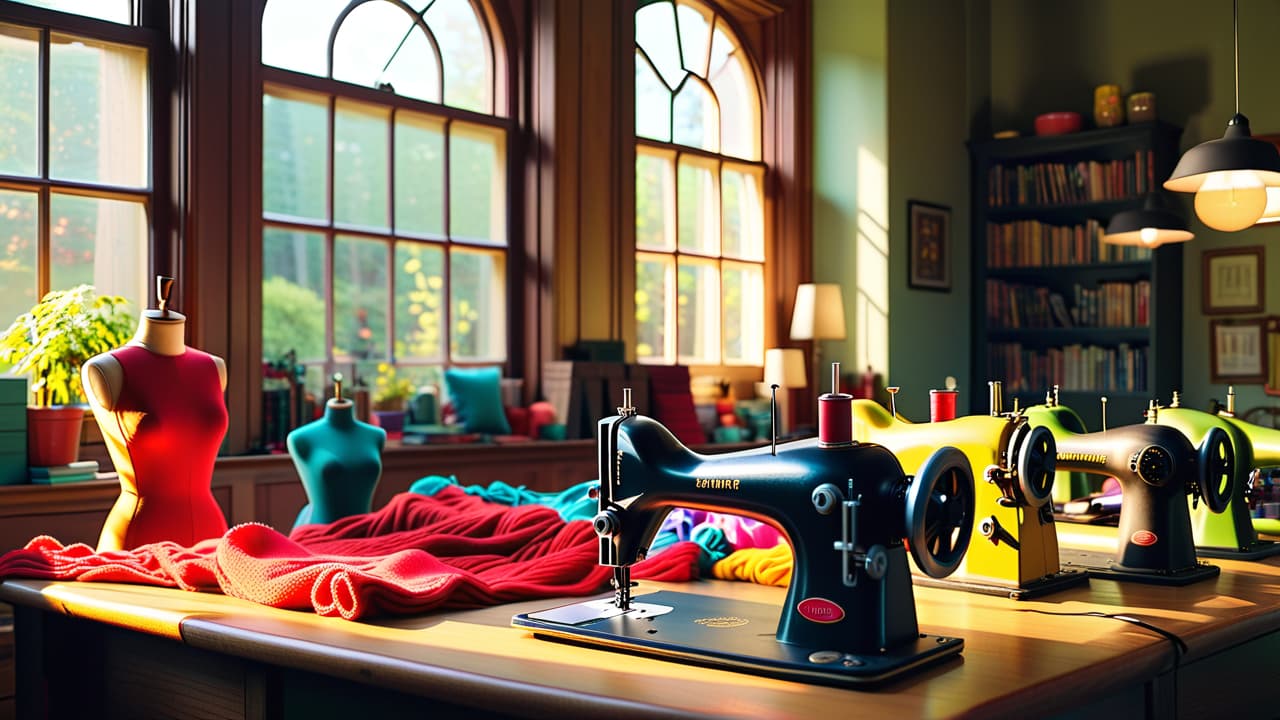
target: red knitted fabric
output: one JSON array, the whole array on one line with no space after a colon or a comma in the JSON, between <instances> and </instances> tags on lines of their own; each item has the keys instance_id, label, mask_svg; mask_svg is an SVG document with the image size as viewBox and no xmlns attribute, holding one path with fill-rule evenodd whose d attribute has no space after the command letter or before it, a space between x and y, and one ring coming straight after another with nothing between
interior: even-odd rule
<instances>
[{"instance_id":1,"label":"red knitted fabric","mask_svg":"<svg viewBox=\"0 0 1280 720\"><path fill-rule=\"evenodd\" d=\"M552 508L535 505L510 508L484 501L457 488L447 488L434 496L400 494L379 512L345 518L327 526L302 526L289 538L262 524L245 524L232 528L222 537L185 548L169 542L153 543L133 550L98 553L83 543L64 546L46 535L34 539L24 548L0 556L0 577L140 583L216 592L276 607L315 610L318 614L355 619L378 614L414 614L441 608L475 607L532 598L590 594L604 589L611 571L597 564L595 536L588 521L563 522ZM698 545L685 541L634 566L635 578L682 582L697 577Z\"/></svg>"}]
</instances>

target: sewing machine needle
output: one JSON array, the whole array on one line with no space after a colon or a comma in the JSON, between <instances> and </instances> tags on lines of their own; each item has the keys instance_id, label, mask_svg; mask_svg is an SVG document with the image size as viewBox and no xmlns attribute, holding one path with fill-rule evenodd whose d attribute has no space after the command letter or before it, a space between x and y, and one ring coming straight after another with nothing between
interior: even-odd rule
<instances>
[{"instance_id":1,"label":"sewing machine needle","mask_svg":"<svg viewBox=\"0 0 1280 720\"><path fill-rule=\"evenodd\" d=\"M615 591L615 605L621 610L626 611L630 611L631 593L630 566L618 566L613 569L613 577L612 581Z\"/></svg>"}]
</instances>

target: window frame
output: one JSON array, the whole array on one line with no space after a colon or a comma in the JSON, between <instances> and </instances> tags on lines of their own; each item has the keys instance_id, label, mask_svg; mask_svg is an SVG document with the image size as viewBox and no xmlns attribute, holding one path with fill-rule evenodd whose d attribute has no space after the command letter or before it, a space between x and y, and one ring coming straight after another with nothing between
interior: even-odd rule
<instances>
[{"instance_id":1,"label":"window frame","mask_svg":"<svg viewBox=\"0 0 1280 720\"><path fill-rule=\"evenodd\" d=\"M261 74L261 99L273 90L326 97L328 120L325 190L326 220L272 214L263 207L257 219L259 253L268 228L318 233L324 237L325 356L319 365L324 376L357 362L386 361L400 368L438 368L500 365L506 374L511 367L519 367L520 341L519 323L511 321L516 298L522 297L519 186L518 124L509 109L514 105L506 78L509 62L503 55L507 46L498 23L483 2L468 0L480 24L488 56L492 115L358 85L333 78L333 48L344 19L362 3L351 3L336 17L328 38L327 78L277 67L255 60ZM388 188L386 229L372 228L336 221L334 209L335 171L334 130L337 106L341 100L380 108L387 112L387 166ZM373 358L357 360L336 357L334 351L334 319L333 250L339 235L385 242L388 277L386 296L386 337ZM503 167L505 244L454 235L450 232L450 127L456 121L499 131L505 136ZM452 247L488 252L499 251L505 256L506 321L502 330L505 346L502 358L454 360L452 353L451 251ZM399 111L429 116L441 122L443 143L443 235L396 229L395 225L395 122ZM444 254L442 311L444 328L439 359L400 358L395 355L396 311L395 294L396 242L417 242L440 248ZM441 76L440 97L445 97L441 52L432 35L428 35ZM420 29L425 23L403 0L385 0L414 16ZM255 171L262 175L261 161Z\"/></svg>"},{"instance_id":2,"label":"window frame","mask_svg":"<svg viewBox=\"0 0 1280 720\"><path fill-rule=\"evenodd\" d=\"M637 267L641 255L668 256L678 279L680 258L685 256L715 263L722 288L725 263L757 266L767 289L777 247L770 237L774 221L769 194L773 171L767 160L767 114L770 108L766 97L762 65L755 56L733 14L711 0L692 0L712 12L707 42L710 56L717 20L724 23L749 69L749 80L753 86L758 131L754 141L757 160L724 153L721 104L709 79L689 70L676 88L670 88L673 109L668 114L668 141L657 140L634 133L636 159L642 154L671 159L673 176L671 212L676 220L671 250L642 248L637 241L633 247L633 267ZM719 201L715 209L718 215L720 250L714 255L679 248L679 178L680 158L685 155L693 156L698 164L714 164ZM763 258L759 261L725 255L723 247L724 227L723 172L726 165L759 170ZM690 80L702 84L715 104L719 152L674 142L675 132L674 99ZM721 303L716 363L704 363L697 358L681 356L679 339L681 332L677 308L669 309L664 315L672 315L672 338L665 343L674 347L674 364L695 367L730 368L762 368L764 351L769 344L768 333L764 333L758 362L725 362L725 307ZM636 39L633 33L629 51L633 61L642 59L657 78L665 84L657 65ZM677 0L639 0L634 8L637 13L643 8L660 3L670 4L677 23L677 46L683 70L683 50L680 41ZM766 290L761 300L759 323L768 324L770 294ZM663 357L636 357L637 363L653 365L673 364L663 353ZM637 162L633 161L631 171L634 176ZM636 120L633 116L631 123L634 132ZM679 291L676 287L672 293L678 298Z\"/></svg>"},{"instance_id":3,"label":"window frame","mask_svg":"<svg viewBox=\"0 0 1280 720\"><path fill-rule=\"evenodd\" d=\"M39 36L38 120L37 177L0 173L0 189L35 193L38 199L36 298L42 297L51 290L51 203L53 194L141 203L145 218L145 252L148 259L147 278L160 274L172 275L172 261L176 254L173 242L161 240L170 236L170 217L166 203L157 201L157 193L169 187L171 152L169 138L169 90L171 86L167 5L163 0L133 0L131 25L19 3L0 3L0 22L35 29ZM144 48L147 52L147 111L149 130L145 143L148 151L146 183L139 186L50 178L50 54L52 34L67 35L93 41ZM149 304L154 302L154 282L145 282L147 296L139 300Z\"/></svg>"}]
</instances>

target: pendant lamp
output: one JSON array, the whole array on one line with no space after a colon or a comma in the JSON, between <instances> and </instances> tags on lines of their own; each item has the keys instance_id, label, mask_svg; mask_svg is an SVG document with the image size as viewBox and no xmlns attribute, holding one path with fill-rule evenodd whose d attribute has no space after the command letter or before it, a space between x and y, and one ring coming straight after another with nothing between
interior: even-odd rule
<instances>
[{"instance_id":1,"label":"pendant lamp","mask_svg":"<svg viewBox=\"0 0 1280 720\"><path fill-rule=\"evenodd\" d=\"M1182 216L1167 207L1161 193L1153 192L1147 195L1142 208L1123 211L1113 216L1102 237L1105 242L1118 245L1132 245L1154 249L1164 244L1189 241L1194 238Z\"/></svg>"},{"instance_id":2,"label":"pendant lamp","mask_svg":"<svg viewBox=\"0 0 1280 720\"><path fill-rule=\"evenodd\" d=\"M1238 13L1238 0L1233 1L1236 112L1229 122L1223 138L1204 142L1192 148L1182 155L1170 178L1164 184L1164 188L1178 192L1194 192L1196 214L1205 225L1221 231L1238 231L1251 226L1261 218L1267 205L1267 186L1280 186L1280 154L1275 145L1251 137L1248 120L1239 110Z\"/></svg>"}]
</instances>

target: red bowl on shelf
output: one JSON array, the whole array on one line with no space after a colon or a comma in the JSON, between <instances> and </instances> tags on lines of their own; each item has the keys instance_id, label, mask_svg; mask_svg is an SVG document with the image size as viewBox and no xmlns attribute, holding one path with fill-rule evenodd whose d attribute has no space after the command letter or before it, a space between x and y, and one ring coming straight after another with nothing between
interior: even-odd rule
<instances>
[{"instance_id":1,"label":"red bowl on shelf","mask_svg":"<svg viewBox=\"0 0 1280 720\"><path fill-rule=\"evenodd\" d=\"M1076 112L1051 112L1038 115L1034 120L1035 134L1039 136L1057 135L1075 132L1080 130L1082 126L1082 116Z\"/></svg>"}]
</instances>

